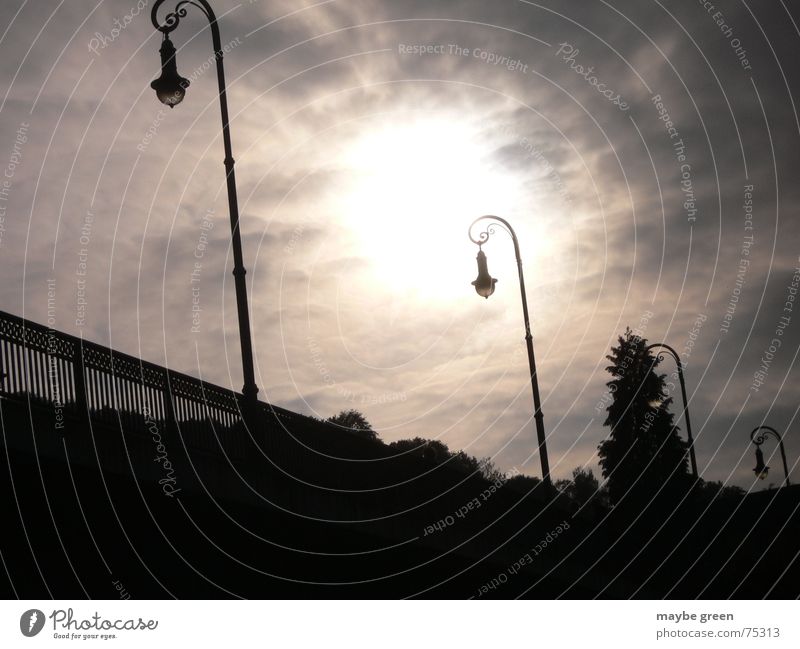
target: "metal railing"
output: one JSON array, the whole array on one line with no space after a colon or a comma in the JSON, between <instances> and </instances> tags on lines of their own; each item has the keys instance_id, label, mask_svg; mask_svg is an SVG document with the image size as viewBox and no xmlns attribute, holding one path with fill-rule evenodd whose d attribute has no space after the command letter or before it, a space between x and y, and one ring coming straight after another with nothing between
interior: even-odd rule
<instances>
[{"instance_id":1,"label":"metal railing","mask_svg":"<svg viewBox=\"0 0 800 649\"><path fill-rule=\"evenodd\" d=\"M143 433L146 419L174 424L187 432L201 424L207 429L209 423L222 429L233 427L241 421L242 394L224 388L53 329L31 321L0 311L0 396L11 399L40 400L80 416L88 416L115 424L121 413L130 419L126 428L137 425ZM295 420L313 420L283 409L259 403L264 415L279 418L287 422Z\"/></svg>"}]
</instances>

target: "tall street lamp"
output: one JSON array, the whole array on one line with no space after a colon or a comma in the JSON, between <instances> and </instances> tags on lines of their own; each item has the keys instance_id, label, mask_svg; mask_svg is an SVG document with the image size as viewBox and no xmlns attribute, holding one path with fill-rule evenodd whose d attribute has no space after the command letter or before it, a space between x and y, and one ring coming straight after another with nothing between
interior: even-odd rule
<instances>
[{"instance_id":1,"label":"tall street lamp","mask_svg":"<svg viewBox=\"0 0 800 649\"><path fill-rule=\"evenodd\" d=\"M253 355L245 274L240 233L238 203L229 122L221 40L217 19L211 7L206 0L179 0L171 13L167 13L162 24L158 19L158 9L166 0L156 0L151 11L151 20L155 28L164 35L160 50L162 70L160 77L150 84L160 101L172 108L183 100L190 81L178 75L175 56L176 51L168 35L178 26L179 20L187 15L186 4L201 10L209 21L216 64L223 137L227 186L234 264L234 275L244 382L242 392L248 404L256 403L258 390L255 381Z\"/></svg>"},{"instance_id":2,"label":"tall street lamp","mask_svg":"<svg viewBox=\"0 0 800 649\"><path fill-rule=\"evenodd\" d=\"M773 436L778 442L783 464L785 479L785 486L790 486L788 467L782 437L775 429L769 426L762 425L754 429L750 434L751 442L756 445L756 466L753 470L756 475L759 479L766 479L769 469L765 464L763 454L760 447L768 436Z\"/></svg>"},{"instance_id":3,"label":"tall street lamp","mask_svg":"<svg viewBox=\"0 0 800 649\"><path fill-rule=\"evenodd\" d=\"M659 348L660 350L657 355L658 360L664 360L664 351L672 356L676 363L681 390L683 403L683 414L686 425L688 444L692 471L694 479L698 479L698 472L688 406L687 395L682 363L680 357L674 349L665 343L655 343L648 346L645 350L649 351L655 348Z\"/></svg>"},{"instance_id":4,"label":"tall street lamp","mask_svg":"<svg viewBox=\"0 0 800 649\"><path fill-rule=\"evenodd\" d=\"M496 223L490 223L484 231L480 232L476 239L473 235L473 229L477 223L487 220L498 222L507 230L512 239L517 263L526 341L534 406L534 416L536 427L543 482L548 487L552 487L546 444L546 438L543 421L535 360L520 251L517 236L511 225L503 218L491 215L484 215L473 221L468 230L468 236L479 248L477 256L478 276L472 283L477 293L482 297L487 298L493 294L497 280L491 277L488 271L486 256L482 249L482 245L487 242L491 234L495 232Z\"/></svg>"}]
</instances>

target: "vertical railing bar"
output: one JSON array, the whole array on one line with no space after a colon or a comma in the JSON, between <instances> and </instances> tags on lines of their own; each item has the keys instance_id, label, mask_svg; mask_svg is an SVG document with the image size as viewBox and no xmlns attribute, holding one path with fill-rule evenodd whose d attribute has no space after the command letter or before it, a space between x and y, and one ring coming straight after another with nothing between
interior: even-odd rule
<instances>
[{"instance_id":1,"label":"vertical railing bar","mask_svg":"<svg viewBox=\"0 0 800 649\"><path fill-rule=\"evenodd\" d=\"M8 384L11 393L18 392L19 378L19 373L15 366L15 357L14 348L17 346L11 341L7 341L8 349L8 369L11 379Z\"/></svg>"},{"instance_id":2,"label":"vertical railing bar","mask_svg":"<svg viewBox=\"0 0 800 649\"><path fill-rule=\"evenodd\" d=\"M140 403L141 405L140 393L144 386L141 382L133 382L131 385L131 396L133 405L132 410L132 420L138 422L138 416L141 412Z\"/></svg>"},{"instance_id":3,"label":"vertical railing bar","mask_svg":"<svg viewBox=\"0 0 800 649\"><path fill-rule=\"evenodd\" d=\"M26 381L28 388L28 392L31 396L36 394L35 385L35 377L32 373L32 360L29 348L25 345L23 357L25 363Z\"/></svg>"},{"instance_id":4,"label":"vertical railing bar","mask_svg":"<svg viewBox=\"0 0 800 649\"><path fill-rule=\"evenodd\" d=\"M8 340L3 339L2 343L3 355L3 366L2 370L5 375L3 378L3 388L6 393L11 393L11 382L13 379L13 373L10 365L10 344Z\"/></svg>"},{"instance_id":5,"label":"vertical railing bar","mask_svg":"<svg viewBox=\"0 0 800 649\"><path fill-rule=\"evenodd\" d=\"M41 397L41 392L39 384L38 370L37 365L37 355L35 351L28 346L28 355L30 366L32 385L32 393L37 397Z\"/></svg>"},{"instance_id":6,"label":"vertical railing bar","mask_svg":"<svg viewBox=\"0 0 800 649\"><path fill-rule=\"evenodd\" d=\"M37 397L40 396L40 387L38 382L37 361L37 356L35 351L29 347L27 349L27 354L29 361L32 386L33 386L32 391Z\"/></svg>"},{"instance_id":7,"label":"vertical railing bar","mask_svg":"<svg viewBox=\"0 0 800 649\"><path fill-rule=\"evenodd\" d=\"M23 360L21 354L21 346L17 343L13 343L13 356L16 376L17 378L15 391L20 394L26 392L25 370Z\"/></svg>"},{"instance_id":8,"label":"vertical railing bar","mask_svg":"<svg viewBox=\"0 0 800 649\"><path fill-rule=\"evenodd\" d=\"M46 381L43 381L42 370L43 354L37 349L32 349L32 357L34 370L37 383L37 391L40 398L47 400Z\"/></svg>"},{"instance_id":9,"label":"vertical railing bar","mask_svg":"<svg viewBox=\"0 0 800 649\"><path fill-rule=\"evenodd\" d=\"M118 392L120 400L120 405L118 409L120 415L119 419L123 424L123 431L125 427L124 423L127 419L130 410L127 404L127 380L118 374L116 375L118 386Z\"/></svg>"},{"instance_id":10,"label":"vertical railing bar","mask_svg":"<svg viewBox=\"0 0 800 649\"><path fill-rule=\"evenodd\" d=\"M98 395L100 399L100 410L103 411L108 408L108 394L107 377L104 370L96 369L96 376L98 383L99 390L98 391ZM106 416L104 412L102 416Z\"/></svg>"},{"instance_id":11,"label":"vertical railing bar","mask_svg":"<svg viewBox=\"0 0 800 649\"><path fill-rule=\"evenodd\" d=\"M27 368L24 357L24 347L20 344L15 344L15 358L18 369L19 383L19 387L18 391L21 393L28 393Z\"/></svg>"},{"instance_id":12,"label":"vertical railing bar","mask_svg":"<svg viewBox=\"0 0 800 649\"><path fill-rule=\"evenodd\" d=\"M81 338L74 343L71 362L72 364L72 381L75 404L75 407L80 417L84 416L90 409L89 395L87 389L87 382L86 378L87 370L85 367L83 342Z\"/></svg>"},{"instance_id":13,"label":"vertical railing bar","mask_svg":"<svg viewBox=\"0 0 800 649\"><path fill-rule=\"evenodd\" d=\"M52 384L50 376L50 368L51 356L46 352L43 353L39 352L40 360L40 373L41 371L44 384L44 391L46 399L53 401L54 394L52 388Z\"/></svg>"},{"instance_id":14,"label":"vertical railing bar","mask_svg":"<svg viewBox=\"0 0 800 649\"><path fill-rule=\"evenodd\" d=\"M87 407L89 412L93 412L97 409L96 404L94 369L90 367L85 367L85 392L87 400Z\"/></svg>"}]
</instances>

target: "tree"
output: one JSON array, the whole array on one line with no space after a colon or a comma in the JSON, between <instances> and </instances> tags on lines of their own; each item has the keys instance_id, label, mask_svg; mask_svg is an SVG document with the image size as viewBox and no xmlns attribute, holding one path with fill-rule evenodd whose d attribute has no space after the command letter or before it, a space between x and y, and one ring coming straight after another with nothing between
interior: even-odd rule
<instances>
[{"instance_id":1,"label":"tree","mask_svg":"<svg viewBox=\"0 0 800 649\"><path fill-rule=\"evenodd\" d=\"M735 485L725 485L719 481L707 481L699 479L695 491L696 498L704 503L717 502L729 502L738 503L745 496L747 492L741 488Z\"/></svg>"},{"instance_id":2,"label":"tree","mask_svg":"<svg viewBox=\"0 0 800 649\"><path fill-rule=\"evenodd\" d=\"M329 417L326 421L329 423L348 430L353 433L359 436L372 441L378 441L378 436L364 415L355 409L343 410L335 416Z\"/></svg>"},{"instance_id":3,"label":"tree","mask_svg":"<svg viewBox=\"0 0 800 649\"><path fill-rule=\"evenodd\" d=\"M612 396L604 425L611 428L609 435L598 447L602 474L607 481L611 502L618 503L623 499L645 505L658 493L671 496L688 485L687 445L680 438L669 409L673 399L667 396L664 377L653 371L659 362L647 349L647 341L627 329L607 358L612 364L606 368L613 378L607 384Z\"/></svg>"},{"instance_id":4,"label":"tree","mask_svg":"<svg viewBox=\"0 0 800 649\"><path fill-rule=\"evenodd\" d=\"M398 454L409 455L418 457L433 465L438 465L445 461L450 457L451 453L447 445L438 440L429 440L418 437L411 439L398 440L389 444L389 447Z\"/></svg>"},{"instance_id":5,"label":"tree","mask_svg":"<svg viewBox=\"0 0 800 649\"><path fill-rule=\"evenodd\" d=\"M591 470L578 467L573 470L571 480L559 480L556 484L557 489L578 505L583 506L591 501L600 502L604 499L605 494L598 481Z\"/></svg>"},{"instance_id":6,"label":"tree","mask_svg":"<svg viewBox=\"0 0 800 649\"><path fill-rule=\"evenodd\" d=\"M503 473L498 470L490 458L479 459L466 453L462 450L455 452L450 450L446 444L438 440L428 440L418 437L411 439L400 440L390 443L389 447L399 455L402 454L417 457L432 465L446 464L450 468L464 473L471 474L477 473L487 480L492 481L504 478Z\"/></svg>"}]
</instances>

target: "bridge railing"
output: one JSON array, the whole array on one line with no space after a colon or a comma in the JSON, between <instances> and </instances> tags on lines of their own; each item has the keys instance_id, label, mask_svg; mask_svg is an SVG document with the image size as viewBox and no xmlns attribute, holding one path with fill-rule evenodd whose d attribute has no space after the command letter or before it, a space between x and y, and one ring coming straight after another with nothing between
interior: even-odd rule
<instances>
[{"instance_id":1,"label":"bridge railing","mask_svg":"<svg viewBox=\"0 0 800 649\"><path fill-rule=\"evenodd\" d=\"M88 415L116 426L120 417L127 417L126 429L136 428L146 434L149 421L177 424L185 438L196 433L196 444L216 446L211 439L203 440L210 432L209 424L221 430L232 428L241 421L242 395L230 390L53 329L43 325L0 311L0 395L9 398L41 400L82 416ZM259 402L264 415L287 422L310 419L283 409Z\"/></svg>"}]
</instances>

